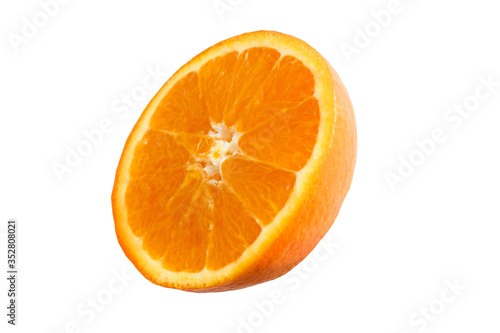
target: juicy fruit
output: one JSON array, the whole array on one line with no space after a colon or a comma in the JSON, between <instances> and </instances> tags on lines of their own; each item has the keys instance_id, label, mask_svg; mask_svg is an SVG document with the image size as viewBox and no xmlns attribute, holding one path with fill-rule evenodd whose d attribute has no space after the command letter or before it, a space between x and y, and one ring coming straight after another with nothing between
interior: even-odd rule
<instances>
[{"instance_id":1,"label":"juicy fruit","mask_svg":"<svg viewBox=\"0 0 500 333\"><path fill-rule=\"evenodd\" d=\"M238 36L219 43L195 57L170 78L148 105L127 140L117 172L112 198L116 230L119 242L128 257L145 277L159 285L193 291L220 291L241 288L273 279L287 272L310 252L332 224L349 187L354 169L356 149L356 134L354 116L348 95L336 73L316 51L299 39L275 32L261 31Z\"/></svg>"}]
</instances>

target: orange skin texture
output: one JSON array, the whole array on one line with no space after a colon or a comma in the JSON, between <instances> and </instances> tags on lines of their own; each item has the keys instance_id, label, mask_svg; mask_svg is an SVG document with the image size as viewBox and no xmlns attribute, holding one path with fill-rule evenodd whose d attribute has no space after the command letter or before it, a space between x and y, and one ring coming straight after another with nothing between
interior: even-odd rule
<instances>
[{"instance_id":1,"label":"orange skin texture","mask_svg":"<svg viewBox=\"0 0 500 333\"><path fill-rule=\"evenodd\" d=\"M275 279L285 274L298 264L309 254L328 231L336 218L345 197L350 187L355 167L357 149L356 126L353 107L346 89L337 73L327 61L321 58L328 68L330 73L327 84L331 88L327 93L335 103L334 111L335 115L334 130L330 138L330 144L320 165L308 177L309 190L307 196L286 220L274 239L260 247L257 255L239 265L229 277L224 277L215 283L193 285L160 279L145 268L139 257L126 240L127 236L118 222L125 218L121 208L118 187L116 182L112 195L113 213L118 241L126 255L141 273L150 281L160 286L181 289L194 292L218 292L244 288ZM251 34L269 34L278 38L292 38L310 48L307 44L295 38L275 32L260 31L234 37L215 45L204 51L180 68L172 77L194 61L214 48ZM116 172L117 183L120 178L120 174L126 172L124 164L125 149ZM134 128L132 133L140 126L141 121L145 116L144 112ZM130 147L132 135L127 140L125 147Z\"/></svg>"}]
</instances>

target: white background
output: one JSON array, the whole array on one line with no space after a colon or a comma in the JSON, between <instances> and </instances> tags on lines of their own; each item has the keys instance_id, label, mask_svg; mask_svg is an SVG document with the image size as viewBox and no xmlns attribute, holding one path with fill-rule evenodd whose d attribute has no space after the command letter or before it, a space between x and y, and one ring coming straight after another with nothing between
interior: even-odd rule
<instances>
[{"instance_id":1,"label":"white background","mask_svg":"<svg viewBox=\"0 0 500 333\"><path fill-rule=\"evenodd\" d=\"M24 26L43 10L36 0L2 1L0 7L0 134L1 160L0 168L1 268L5 267L5 220L14 217L19 220L19 326L6 325L6 280L0 282L1 332L289 332L500 332L500 304L500 172L499 148L500 86L478 104L468 118L452 122L443 118L455 103L472 102L481 77L500 82L499 3L489 0L460 1L400 0L399 11L381 28L370 13L390 8L389 0L286 1L244 0L220 0L232 9L219 15L212 0L186 1L72 0L62 5L43 27L16 47L11 41L14 35L20 37ZM356 113L359 143L358 160L353 183L340 214L328 235L333 247L322 242L324 248L281 279L239 291L198 295L154 286L137 273L121 251L114 233L110 196L116 168L126 137L145 106L161 85L157 84L122 119L112 108L123 96L139 89L149 70L157 67L166 73L163 81L193 56L219 41L241 33L263 29L284 32L303 39L325 56L339 73L350 94ZM95 129L103 119L110 119L114 127L70 173L65 173L60 181L53 169L53 162L64 163L68 146L74 148L85 139L83 132ZM391 190L386 178L388 172L398 174L399 158L422 157L414 140L427 140L435 129L442 129L447 137ZM357 33L370 27L369 42L354 44ZM98 312L86 304L94 296L107 303ZM113 276L123 271L129 276L124 288ZM341 49L350 43L358 52L349 58ZM451 282L467 288L454 293L446 288ZM273 294L281 294L280 304L268 305ZM430 307L428 318L418 313ZM260 311L255 301L266 308Z\"/></svg>"}]
</instances>

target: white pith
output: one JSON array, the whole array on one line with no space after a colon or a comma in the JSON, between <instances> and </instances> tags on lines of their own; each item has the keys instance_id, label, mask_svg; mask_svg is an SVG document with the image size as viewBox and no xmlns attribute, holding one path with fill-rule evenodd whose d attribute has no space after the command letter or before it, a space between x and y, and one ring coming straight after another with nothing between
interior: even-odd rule
<instances>
[{"instance_id":1,"label":"white pith","mask_svg":"<svg viewBox=\"0 0 500 333\"><path fill-rule=\"evenodd\" d=\"M220 168L223 161L229 157L241 153L238 144L238 140L242 133L237 133L234 128L227 128L224 123L219 124L212 124L213 131L211 131L207 134L214 140L214 144L211 147L206 157L202 157L196 156L195 159L198 163L203 163L204 165L203 169L206 174L206 177L210 179L209 182L216 184L220 181L220 177L215 176L220 175Z\"/></svg>"}]
</instances>

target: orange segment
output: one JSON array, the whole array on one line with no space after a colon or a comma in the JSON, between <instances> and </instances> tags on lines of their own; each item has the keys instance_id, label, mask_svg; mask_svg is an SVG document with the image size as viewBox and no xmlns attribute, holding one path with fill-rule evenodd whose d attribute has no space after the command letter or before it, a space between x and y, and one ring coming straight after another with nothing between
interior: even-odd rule
<instances>
[{"instance_id":1,"label":"orange segment","mask_svg":"<svg viewBox=\"0 0 500 333\"><path fill-rule=\"evenodd\" d=\"M210 245L208 250L207 265L207 269L214 270L222 268L238 259L242 254L256 239L261 231L261 227L256 221L254 217L245 209L244 205L228 187L224 183L216 189L218 192L214 204L214 209L215 213Z\"/></svg>"},{"instance_id":2,"label":"orange segment","mask_svg":"<svg viewBox=\"0 0 500 333\"><path fill-rule=\"evenodd\" d=\"M212 218L205 194L207 189L200 178L190 173L179 191L171 198L165 210L154 217L151 227L143 239L143 247L154 260L161 260L164 267L172 271L181 271L194 272L201 271L205 265L206 253L208 245L208 232Z\"/></svg>"},{"instance_id":3,"label":"orange segment","mask_svg":"<svg viewBox=\"0 0 500 333\"><path fill-rule=\"evenodd\" d=\"M208 112L212 121L216 123L221 123L223 120L223 112L227 104L232 89L233 75L239 56L238 52L231 52L223 56L218 57L209 61L199 69L198 73L199 73L201 93L206 104Z\"/></svg>"},{"instance_id":4,"label":"orange segment","mask_svg":"<svg viewBox=\"0 0 500 333\"><path fill-rule=\"evenodd\" d=\"M224 122L227 127L232 127L246 110L252 101L261 90L261 86L274 67L281 55L277 50L265 47L253 47L240 53L235 69L232 75L232 81L228 95L228 103L224 111Z\"/></svg>"},{"instance_id":5,"label":"orange segment","mask_svg":"<svg viewBox=\"0 0 500 333\"><path fill-rule=\"evenodd\" d=\"M302 62L291 56L284 56L278 62L261 86L251 102L240 114L241 119L236 130L240 132L245 132L260 123L267 120L277 114L281 113L285 109L293 107L310 97L314 94L314 77L310 70L304 66Z\"/></svg>"},{"instance_id":6,"label":"orange segment","mask_svg":"<svg viewBox=\"0 0 500 333\"><path fill-rule=\"evenodd\" d=\"M315 146L319 123L320 118L318 102L315 98L311 98L306 101L278 115L273 117L261 125L243 134L238 141L238 145L243 153L258 160L274 164L282 168L294 171L298 171L303 168L309 159Z\"/></svg>"},{"instance_id":7,"label":"orange segment","mask_svg":"<svg viewBox=\"0 0 500 333\"><path fill-rule=\"evenodd\" d=\"M181 79L176 84L162 100L159 105L155 113L151 119L149 126L154 129L176 132L199 133L207 133L211 128L210 126L209 115L201 98L198 80L198 74L195 72L191 72Z\"/></svg>"},{"instance_id":8,"label":"orange segment","mask_svg":"<svg viewBox=\"0 0 500 333\"><path fill-rule=\"evenodd\" d=\"M153 221L158 213L166 210L166 206L170 199L180 187L185 176L185 170L181 169L173 169L154 180L150 179L132 179L127 189L125 197L125 204L129 213L128 222L134 234L139 237L142 237L146 231L152 227L151 221Z\"/></svg>"},{"instance_id":9,"label":"orange segment","mask_svg":"<svg viewBox=\"0 0 500 333\"><path fill-rule=\"evenodd\" d=\"M242 35L224 41L199 54L175 73L160 90L144 111L129 137L119 163L112 195L113 213L118 240L126 255L146 278L158 285L198 292L232 290L271 280L284 274L305 258L331 226L350 185L354 168L356 149L356 130L352 107L347 93L336 73L322 56L300 39L274 32L262 31Z\"/></svg>"},{"instance_id":10,"label":"orange segment","mask_svg":"<svg viewBox=\"0 0 500 333\"><path fill-rule=\"evenodd\" d=\"M152 212L157 211L156 207L152 207L157 203L162 202L160 198L156 201L157 194L158 194L154 185L151 181L143 180L142 181L132 180L129 184L125 196L125 204L129 212L128 221L131 231L138 237L142 237L151 226L151 223L144 223L144 221L153 221Z\"/></svg>"},{"instance_id":11,"label":"orange segment","mask_svg":"<svg viewBox=\"0 0 500 333\"><path fill-rule=\"evenodd\" d=\"M156 182L166 180L169 178L167 174L170 170L177 169L185 166L191 157L187 150L178 144L174 136L170 134L153 130L149 130L137 144L134 150L134 159L130 167L130 178L145 178L154 179ZM168 155L164 153L168 151Z\"/></svg>"},{"instance_id":12,"label":"orange segment","mask_svg":"<svg viewBox=\"0 0 500 333\"><path fill-rule=\"evenodd\" d=\"M222 178L235 193L245 205L250 212L264 225L271 223L276 215L284 206L293 188L295 181L295 174L291 172L279 169L270 165L255 161L249 159L241 156L234 156L225 160L221 166L221 172Z\"/></svg>"},{"instance_id":13,"label":"orange segment","mask_svg":"<svg viewBox=\"0 0 500 333\"><path fill-rule=\"evenodd\" d=\"M185 176L185 167L190 157L189 153L183 148L178 145L173 137L169 134L156 131L149 130L137 144L134 151L134 159L130 166L129 172L131 180L126 191L125 198L125 202L129 216L129 224L136 236L141 237L151 226L150 222L154 217L155 212L164 210L167 202L180 186ZM170 151L168 155L164 154L165 151Z\"/></svg>"}]
</instances>

